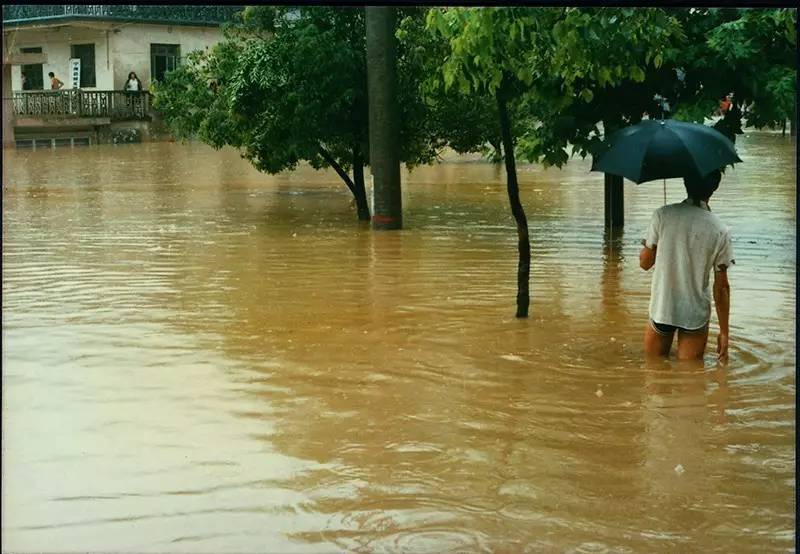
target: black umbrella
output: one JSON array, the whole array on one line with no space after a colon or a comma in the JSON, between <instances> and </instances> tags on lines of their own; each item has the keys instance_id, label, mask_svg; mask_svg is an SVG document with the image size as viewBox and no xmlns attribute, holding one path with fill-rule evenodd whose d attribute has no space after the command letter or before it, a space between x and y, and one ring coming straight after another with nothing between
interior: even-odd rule
<instances>
[{"instance_id":1,"label":"black umbrella","mask_svg":"<svg viewBox=\"0 0 800 554\"><path fill-rule=\"evenodd\" d=\"M694 176L703 177L713 171L742 160L737 155L733 144L729 139L711 127L669 119L665 120L646 120L615 132L606 143L606 151L594 158L592 170L622 176L638 184L652 180Z\"/></svg>"}]
</instances>

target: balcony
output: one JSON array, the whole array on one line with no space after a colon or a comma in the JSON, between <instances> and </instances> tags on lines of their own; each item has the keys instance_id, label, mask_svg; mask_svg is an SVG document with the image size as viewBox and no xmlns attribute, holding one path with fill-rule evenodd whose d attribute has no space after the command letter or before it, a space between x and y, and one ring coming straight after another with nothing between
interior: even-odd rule
<instances>
[{"instance_id":1,"label":"balcony","mask_svg":"<svg viewBox=\"0 0 800 554\"><path fill-rule=\"evenodd\" d=\"M68 91L18 92L13 93L13 113L19 119L33 119L38 121L49 120L64 123L86 119L116 121L149 120L150 96L148 92L128 93L121 91L94 91L66 90Z\"/></svg>"},{"instance_id":2,"label":"balcony","mask_svg":"<svg viewBox=\"0 0 800 554\"><path fill-rule=\"evenodd\" d=\"M15 4L3 6L3 26L18 26L28 24L80 19L87 20L101 20L184 25L216 26L232 20L236 12L243 10L245 6L224 5L208 6L178 5L58 5Z\"/></svg>"}]
</instances>

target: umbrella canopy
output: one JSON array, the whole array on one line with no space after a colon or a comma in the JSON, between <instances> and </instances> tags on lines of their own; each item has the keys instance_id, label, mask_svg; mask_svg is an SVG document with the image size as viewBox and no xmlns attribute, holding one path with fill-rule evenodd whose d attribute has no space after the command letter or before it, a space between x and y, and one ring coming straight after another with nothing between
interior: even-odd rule
<instances>
[{"instance_id":1,"label":"umbrella canopy","mask_svg":"<svg viewBox=\"0 0 800 554\"><path fill-rule=\"evenodd\" d=\"M647 181L692 176L703 177L713 171L742 160L737 156L733 143L726 137L711 127L668 119L664 120L644 120L637 124L622 129L613 134L607 142L607 150L593 160L592 170L622 176L639 184Z\"/></svg>"}]
</instances>

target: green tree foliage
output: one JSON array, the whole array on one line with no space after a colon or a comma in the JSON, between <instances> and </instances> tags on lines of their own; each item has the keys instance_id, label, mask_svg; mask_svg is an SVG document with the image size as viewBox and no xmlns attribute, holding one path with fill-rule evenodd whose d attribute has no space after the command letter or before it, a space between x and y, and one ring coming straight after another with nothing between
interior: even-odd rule
<instances>
[{"instance_id":1,"label":"green tree foliage","mask_svg":"<svg viewBox=\"0 0 800 554\"><path fill-rule=\"evenodd\" d=\"M680 29L674 17L658 9L562 8L455 8L430 10L427 20L428 27L446 40L448 45L440 70L445 88L463 95L492 96L496 101L499 129L503 140L509 201L518 230L517 317L527 317L529 305L530 250L527 219L519 199L515 160L517 153L529 161L561 166L568 160L567 147L571 144L584 154L600 141L598 125L608 113L590 105L594 102L614 102L603 92L628 82L640 83L646 80L648 67L660 64L667 46Z\"/></svg>"},{"instance_id":2,"label":"green tree foliage","mask_svg":"<svg viewBox=\"0 0 800 554\"><path fill-rule=\"evenodd\" d=\"M686 75L682 83L673 79L675 97L677 105L676 118L700 122L714 113L721 99L730 92L734 93L734 107L717 126L732 139L739 132L743 118L747 125L755 127L776 126L795 116L797 58L796 53L796 9L712 8L675 9L675 14L684 31L685 39L668 50L666 64L671 72L679 69Z\"/></svg>"},{"instance_id":3,"label":"green tree foliage","mask_svg":"<svg viewBox=\"0 0 800 554\"><path fill-rule=\"evenodd\" d=\"M332 167L354 195L360 220L370 218L365 191L363 167L369 163L369 148L364 9L321 6L285 7L256 6L247 8L236 22L226 30L226 39L211 51L192 54L186 65L171 73L155 93L155 106L180 138L196 137L218 148L225 145L236 146L257 169L271 173L292 169L305 160L315 168ZM418 94L420 74L414 58L401 51L398 66L398 80L401 129L401 160L410 166L434 160L443 143L426 117L426 109ZM419 9L407 8L404 15L420 18L424 15Z\"/></svg>"},{"instance_id":4,"label":"green tree foliage","mask_svg":"<svg viewBox=\"0 0 800 554\"><path fill-rule=\"evenodd\" d=\"M421 106L423 110L418 119L425 122L431 143L440 148L447 146L459 153L482 153L496 163L501 161L500 133L497 123L497 107L493 96L488 94L462 94L453 88L446 87L441 75L441 66L449 51L449 43L440 34L432 32L426 27L426 15L429 9L418 9L412 13L406 12L406 16L399 22L397 35L400 52L401 78L404 73L416 75L417 91L410 86L405 88L406 92L415 93L422 101Z\"/></svg>"}]
</instances>

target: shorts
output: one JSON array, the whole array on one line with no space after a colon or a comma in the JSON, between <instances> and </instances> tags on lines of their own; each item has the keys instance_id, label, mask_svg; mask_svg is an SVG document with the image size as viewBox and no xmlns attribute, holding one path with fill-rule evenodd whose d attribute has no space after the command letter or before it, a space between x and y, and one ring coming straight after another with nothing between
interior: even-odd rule
<instances>
[{"instance_id":1,"label":"shorts","mask_svg":"<svg viewBox=\"0 0 800 554\"><path fill-rule=\"evenodd\" d=\"M688 329L665 324L656 323L654 320L650 320L651 327L655 330L656 333L662 336L669 336L677 330L687 334L701 334L707 331L708 327L708 323L699 328L693 329Z\"/></svg>"}]
</instances>

